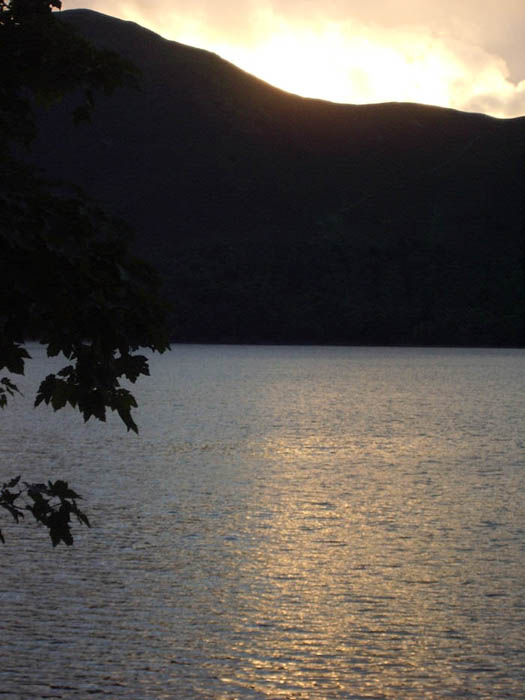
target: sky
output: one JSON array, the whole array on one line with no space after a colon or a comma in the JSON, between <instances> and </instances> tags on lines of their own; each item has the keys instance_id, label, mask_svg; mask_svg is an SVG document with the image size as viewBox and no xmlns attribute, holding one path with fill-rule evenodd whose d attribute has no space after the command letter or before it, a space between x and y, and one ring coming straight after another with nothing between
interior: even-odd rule
<instances>
[{"instance_id":1,"label":"sky","mask_svg":"<svg viewBox=\"0 0 525 700\"><path fill-rule=\"evenodd\" d=\"M348 103L411 101L489 114L498 117L525 116L525 0L63 0L63 9L89 8L123 19L134 21L170 39L213 51L234 64L274 85L297 94Z\"/></svg>"}]
</instances>

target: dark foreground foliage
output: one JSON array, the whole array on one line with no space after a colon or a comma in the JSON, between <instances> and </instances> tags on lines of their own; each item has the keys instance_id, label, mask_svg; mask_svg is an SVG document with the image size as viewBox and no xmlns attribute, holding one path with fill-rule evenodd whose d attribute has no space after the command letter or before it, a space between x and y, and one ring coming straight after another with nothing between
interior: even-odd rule
<instances>
[{"instance_id":1,"label":"dark foreground foliage","mask_svg":"<svg viewBox=\"0 0 525 700\"><path fill-rule=\"evenodd\" d=\"M36 522L47 527L54 547L62 541L67 545L73 545L73 538L71 530L71 515L75 516L78 522L90 526L88 518L77 506L77 500L83 498L70 488L67 482L59 480L46 483L34 483L20 482L21 477L19 476L2 485L0 493L0 507L9 512L17 523L28 513L32 515ZM1 529L0 531L0 541L5 542Z\"/></svg>"},{"instance_id":2,"label":"dark foreground foliage","mask_svg":"<svg viewBox=\"0 0 525 700\"><path fill-rule=\"evenodd\" d=\"M169 346L164 322L165 310L158 294L158 282L153 270L130 253L130 235L125 226L88 200L78 188L45 179L38 171L22 163L20 156L36 136L35 109L45 107L72 93L76 98L71 117L76 121L90 120L96 91L108 94L121 85L133 84L137 76L133 68L110 51L96 49L57 19L53 10L61 7L59 0L3 0L0 5L0 56L3 77L0 86L0 352L0 408L19 391L12 375L24 375L25 362L31 358L24 344L29 337L46 346L48 355L65 357L64 367L41 380L34 405L47 404L57 410L69 405L81 413L85 421L92 417L105 421L107 408L118 413L128 430L138 431L131 413L137 401L121 381L135 382L139 376L149 374L147 358L138 352L139 347L161 352ZM71 514L88 526L88 519L75 503L80 497L63 481L21 485L20 476L2 485L0 506L18 520L27 512L48 528L53 544L73 542L70 527Z\"/></svg>"}]
</instances>

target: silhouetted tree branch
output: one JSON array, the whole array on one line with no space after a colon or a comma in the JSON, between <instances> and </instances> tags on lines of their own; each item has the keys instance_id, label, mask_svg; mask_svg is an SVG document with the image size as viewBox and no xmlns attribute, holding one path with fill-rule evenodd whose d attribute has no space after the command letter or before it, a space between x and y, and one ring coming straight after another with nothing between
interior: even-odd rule
<instances>
[{"instance_id":1,"label":"silhouetted tree branch","mask_svg":"<svg viewBox=\"0 0 525 700\"><path fill-rule=\"evenodd\" d=\"M134 383L139 376L150 374L146 357L136 352L140 347L162 352L168 347L164 305L159 298L158 281L154 271L130 252L130 234L124 225L87 200L77 188L51 182L19 160L20 148L28 147L36 134L35 109L49 105L72 92L78 99L71 118L88 121L93 109L96 90L108 94L121 85L136 81L136 70L113 53L94 48L67 25L59 21L52 10L61 8L59 0L3 0L0 4L0 58L3 76L0 85L0 249L0 371L8 373L0 378L0 408L19 391L11 375L23 375L29 355L24 343L30 338L46 345L48 356L63 356L67 362L60 370L41 380L34 405L49 404L56 411L68 405L80 411L85 421L92 417L105 421L107 408L118 413L128 430L138 431L131 413L137 402L130 390L120 384L123 379ZM75 505L79 496L63 481L21 485L20 476L2 485L0 504L17 522L27 512L48 529L53 544L71 544L70 515L89 526L88 518Z\"/></svg>"}]
</instances>

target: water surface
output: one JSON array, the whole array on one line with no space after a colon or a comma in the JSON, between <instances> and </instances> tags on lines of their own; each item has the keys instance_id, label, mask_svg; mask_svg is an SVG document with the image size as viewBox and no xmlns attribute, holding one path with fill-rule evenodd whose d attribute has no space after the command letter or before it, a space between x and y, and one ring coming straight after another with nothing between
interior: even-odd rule
<instances>
[{"instance_id":1,"label":"water surface","mask_svg":"<svg viewBox=\"0 0 525 700\"><path fill-rule=\"evenodd\" d=\"M525 350L504 350L179 346L152 362L152 377L138 385L140 436L129 435L113 417L106 425L84 423L73 411L29 410L37 376L44 376L50 366L38 346L31 349L36 359L24 383L24 397L0 415L1 452L0 481L22 472L27 479L66 478L84 495L93 530L77 530L76 547L52 549L44 531L31 524L15 527L1 519L8 543L0 549L3 564L0 579L0 698L84 698L92 695L111 698L336 699L523 698L525 684L524 503L525 489Z\"/></svg>"}]
</instances>

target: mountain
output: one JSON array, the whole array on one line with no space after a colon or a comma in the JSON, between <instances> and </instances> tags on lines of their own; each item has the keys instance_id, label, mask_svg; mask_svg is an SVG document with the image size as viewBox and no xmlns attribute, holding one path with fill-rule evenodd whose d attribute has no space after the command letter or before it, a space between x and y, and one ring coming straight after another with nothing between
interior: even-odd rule
<instances>
[{"instance_id":1,"label":"mountain","mask_svg":"<svg viewBox=\"0 0 525 700\"><path fill-rule=\"evenodd\" d=\"M142 27L89 10L62 11L61 18L98 46L108 47L129 59L141 70L140 90L122 90L108 98L99 96L92 125L74 126L70 118L71 105L66 102L42 116L34 157L52 176L74 181L135 228L138 250L160 268L173 309L173 337L188 341L377 343L394 344L524 345L525 341L525 118L506 120L417 104L345 105L298 97L270 86L211 53L166 40Z\"/></svg>"}]
</instances>

